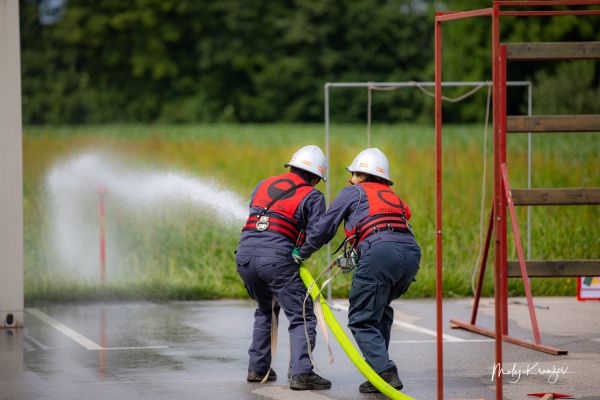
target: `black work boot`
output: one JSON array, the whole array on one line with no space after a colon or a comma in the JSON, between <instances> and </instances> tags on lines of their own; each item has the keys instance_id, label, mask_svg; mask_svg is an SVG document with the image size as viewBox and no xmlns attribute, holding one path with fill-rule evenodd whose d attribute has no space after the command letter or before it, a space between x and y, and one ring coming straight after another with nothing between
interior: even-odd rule
<instances>
[{"instance_id":1,"label":"black work boot","mask_svg":"<svg viewBox=\"0 0 600 400\"><path fill-rule=\"evenodd\" d=\"M303 373L295 374L291 377L290 384L290 389L295 390L318 390L329 389L331 386L331 382L315 373L311 372L312 373Z\"/></svg>"},{"instance_id":2,"label":"black work boot","mask_svg":"<svg viewBox=\"0 0 600 400\"><path fill-rule=\"evenodd\" d=\"M249 382L261 382L267 373L267 372L248 371L247 380ZM274 381L277 379L277 375L273 369L269 369L269 375L266 381Z\"/></svg>"},{"instance_id":3,"label":"black work boot","mask_svg":"<svg viewBox=\"0 0 600 400\"><path fill-rule=\"evenodd\" d=\"M403 384L398 375L397 369L395 366L383 371L379 374L381 378L397 390L401 390L403 388ZM359 386L359 392L364 393L376 393L380 391L372 384L368 380Z\"/></svg>"}]
</instances>

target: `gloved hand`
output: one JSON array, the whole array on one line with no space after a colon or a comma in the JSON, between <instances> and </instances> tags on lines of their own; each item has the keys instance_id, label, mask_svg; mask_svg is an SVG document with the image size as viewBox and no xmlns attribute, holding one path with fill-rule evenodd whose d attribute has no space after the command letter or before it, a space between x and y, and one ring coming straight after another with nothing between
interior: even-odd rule
<instances>
[{"instance_id":1,"label":"gloved hand","mask_svg":"<svg viewBox=\"0 0 600 400\"><path fill-rule=\"evenodd\" d=\"M300 248L299 247L295 247L292 252L292 258L295 263L299 265L303 260L300 256L299 252L300 250Z\"/></svg>"}]
</instances>

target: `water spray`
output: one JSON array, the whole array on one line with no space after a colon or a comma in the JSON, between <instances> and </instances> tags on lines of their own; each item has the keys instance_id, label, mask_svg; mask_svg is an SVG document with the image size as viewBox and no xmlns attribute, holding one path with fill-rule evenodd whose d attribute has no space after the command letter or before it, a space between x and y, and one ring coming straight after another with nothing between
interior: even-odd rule
<instances>
[{"instance_id":1,"label":"water spray","mask_svg":"<svg viewBox=\"0 0 600 400\"><path fill-rule=\"evenodd\" d=\"M145 213L156 216L160 210L173 210L176 214L180 210L190 209L199 216L201 223L216 224L221 228L240 227L247 218L248 207L240 196L209 177L196 176L185 172L137 168L113 156L94 152L89 152L74 156L56 164L48 173L46 180L48 199L49 224L48 239L53 254L56 258L56 265L70 276L85 279L99 280L101 285L108 281L107 265L111 266L111 280L121 273L120 260L124 260L127 253L136 250L122 246L119 224L106 224L106 192L110 190L111 208L123 215ZM98 247L98 234L100 243Z\"/></svg>"}]
</instances>

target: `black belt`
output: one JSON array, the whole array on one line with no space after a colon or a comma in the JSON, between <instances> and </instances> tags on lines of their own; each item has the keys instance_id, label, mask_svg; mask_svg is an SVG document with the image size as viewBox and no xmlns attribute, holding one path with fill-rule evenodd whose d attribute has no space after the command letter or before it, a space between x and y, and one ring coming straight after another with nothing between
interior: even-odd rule
<instances>
[{"instance_id":1,"label":"black belt","mask_svg":"<svg viewBox=\"0 0 600 400\"><path fill-rule=\"evenodd\" d=\"M362 233L359 241L361 241L375 234L376 234L383 232L394 232L399 233L408 234L412 236L412 232L407 228L389 227L384 226L380 227L375 226L375 227L370 228L365 232Z\"/></svg>"}]
</instances>

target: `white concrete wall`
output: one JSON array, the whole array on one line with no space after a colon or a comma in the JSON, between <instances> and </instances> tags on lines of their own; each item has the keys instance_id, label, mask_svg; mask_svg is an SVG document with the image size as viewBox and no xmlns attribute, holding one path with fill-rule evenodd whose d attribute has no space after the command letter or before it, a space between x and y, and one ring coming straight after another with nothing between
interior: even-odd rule
<instances>
[{"instance_id":1,"label":"white concrete wall","mask_svg":"<svg viewBox=\"0 0 600 400\"><path fill-rule=\"evenodd\" d=\"M0 327L22 327L24 302L23 283L23 218L22 195L22 133L20 67L19 0L0 0Z\"/></svg>"}]
</instances>

